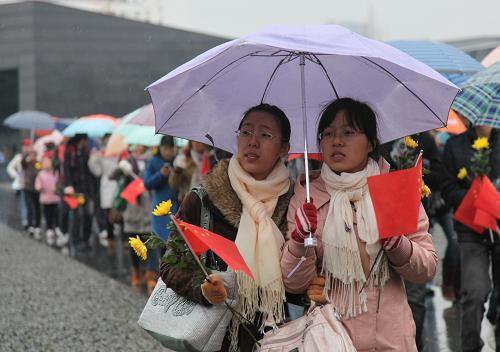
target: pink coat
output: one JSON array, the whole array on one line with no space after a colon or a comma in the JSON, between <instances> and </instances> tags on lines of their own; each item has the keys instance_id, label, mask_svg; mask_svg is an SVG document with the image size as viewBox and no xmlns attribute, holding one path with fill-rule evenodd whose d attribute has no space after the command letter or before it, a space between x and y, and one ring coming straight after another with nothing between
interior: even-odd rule
<instances>
[{"instance_id":1,"label":"pink coat","mask_svg":"<svg viewBox=\"0 0 500 352\"><path fill-rule=\"evenodd\" d=\"M41 170L38 174L35 181L35 189L40 192L40 204L55 204L59 203L60 197L56 193L56 187L59 179L58 174L51 171L45 170Z\"/></svg>"},{"instance_id":2,"label":"pink coat","mask_svg":"<svg viewBox=\"0 0 500 352\"><path fill-rule=\"evenodd\" d=\"M400 263L399 267L391 264L391 276L381 293L379 312L376 312L378 287L366 288L368 312L342 321L348 331L357 351L417 351L415 343L415 326L411 310L407 302L406 292L403 279L417 283L426 283L436 275L437 257L431 236L428 232L428 218L422 206L419 215L418 229L417 233L406 236L400 248L395 249L393 254L387 253L389 261L393 263ZM290 237L292 231L296 228L294 217L296 209L302 205L306 198L305 187L298 182L295 187L295 193L291 200L288 212L288 226L289 230L281 261L282 270L285 287L288 292L300 294L305 293L310 282L316 275L322 262L323 248L320 240L316 251L308 250L307 259L291 278L287 278L288 273L294 268L304 252L304 245L295 241ZM310 183L310 193L318 212L318 229L315 234L320 239L328 211L330 198L323 180L321 176ZM358 238L358 243L363 267L367 276L370 266L370 260L365 248L365 244ZM388 172L386 168L381 166L382 172Z\"/></svg>"}]
</instances>

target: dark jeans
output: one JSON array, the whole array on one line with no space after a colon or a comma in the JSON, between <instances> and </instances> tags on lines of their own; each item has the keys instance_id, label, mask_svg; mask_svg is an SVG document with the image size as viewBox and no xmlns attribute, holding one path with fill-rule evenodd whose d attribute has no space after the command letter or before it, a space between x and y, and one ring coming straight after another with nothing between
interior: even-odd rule
<instances>
[{"instance_id":1,"label":"dark jeans","mask_svg":"<svg viewBox=\"0 0 500 352\"><path fill-rule=\"evenodd\" d=\"M415 338L418 351L423 351L423 343L422 336L423 328L425 317L426 309L425 304L426 288L426 284L418 284L410 282L405 279L405 284L408 302L411 309L416 328L416 336Z\"/></svg>"},{"instance_id":2,"label":"dark jeans","mask_svg":"<svg viewBox=\"0 0 500 352\"><path fill-rule=\"evenodd\" d=\"M457 239L457 235L453 226L453 215L450 209L450 211L434 217L433 220L440 224L443 230L447 240L447 244L442 264L442 286L446 289L451 289L454 293L456 298L459 298L460 292L460 248Z\"/></svg>"},{"instance_id":3,"label":"dark jeans","mask_svg":"<svg viewBox=\"0 0 500 352\"><path fill-rule=\"evenodd\" d=\"M488 235L481 235L477 234L477 236L482 236L480 241L459 242L461 250L462 290L462 314L461 318L462 330L462 346L464 352L471 351L480 351L484 344L480 337L481 329L481 324L485 311L485 304L492 289L492 282L497 291L500 285L500 241L497 234L495 240L496 241L492 244ZM499 314L496 315L495 337L497 346L496 351L500 351L500 329ZM496 304L498 309L500 302L499 296L497 294L495 302L491 300L490 304ZM490 266L492 266L493 280L491 280L489 272Z\"/></svg>"},{"instance_id":4,"label":"dark jeans","mask_svg":"<svg viewBox=\"0 0 500 352\"><path fill-rule=\"evenodd\" d=\"M59 204L59 222L58 222L61 232L65 234L69 233L70 216L72 216L70 209L64 201L62 200Z\"/></svg>"},{"instance_id":5,"label":"dark jeans","mask_svg":"<svg viewBox=\"0 0 500 352\"><path fill-rule=\"evenodd\" d=\"M85 203L77 208L72 210L72 231L71 231L73 243L81 242L88 243L91 233L92 228L93 212L94 212L93 203L90 197L85 196Z\"/></svg>"},{"instance_id":6,"label":"dark jeans","mask_svg":"<svg viewBox=\"0 0 500 352\"><path fill-rule=\"evenodd\" d=\"M43 207L44 215L46 224L46 228L49 229L54 230L58 223L58 204L44 204Z\"/></svg>"},{"instance_id":7,"label":"dark jeans","mask_svg":"<svg viewBox=\"0 0 500 352\"><path fill-rule=\"evenodd\" d=\"M23 190L24 193L27 211L28 222L28 226L35 227L35 228L40 227L41 212L39 200L39 193L35 191L29 190Z\"/></svg>"}]
</instances>

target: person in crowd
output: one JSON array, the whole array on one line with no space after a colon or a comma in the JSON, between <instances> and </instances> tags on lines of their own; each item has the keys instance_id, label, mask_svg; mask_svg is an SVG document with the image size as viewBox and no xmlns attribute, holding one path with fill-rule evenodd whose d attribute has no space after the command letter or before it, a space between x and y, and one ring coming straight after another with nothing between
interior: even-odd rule
<instances>
[{"instance_id":1,"label":"person in crowd","mask_svg":"<svg viewBox=\"0 0 500 352\"><path fill-rule=\"evenodd\" d=\"M31 140L25 138L22 143L21 152L14 155L8 164L6 170L10 178L13 180L12 185L12 189L15 191L16 197L19 203L19 208L21 219L21 223L24 229L27 230L28 226L27 212L26 203L23 190L24 186L24 174L22 164L23 155L27 152L27 148L31 146Z\"/></svg>"},{"instance_id":2,"label":"person in crowd","mask_svg":"<svg viewBox=\"0 0 500 352\"><path fill-rule=\"evenodd\" d=\"M41 219L39 198L39 194L35 187L35 180L41 165L36 158L36 151L30 146L23 155L22 161L22 165L24 176L24 183L23 190L25 198L28 218L28 231L35 239L40 240L41 238Z\"/></svg>"},{"instance_id":3,"label":"person in crowd","mask_svg":"<svg viewBox=\"0 0 500 352\"><path fill-rule=\"evenodd\" d=\"M306 189L299 178L288 212L288 234L281 260L283 280L287 291L297 294L306 294L312 301L324 303L329 299L341 317L357 351L416 351L415 328L411 310L408 304L403 279L420 284L432 279L436 272L437 258L432 239L428 232L428 219L422 206L420 209L417 232L380 241L373 207L367 187L367 177L388 172L390 167L382 158L377 161L372 158L378 146L376 114L367 104L348 98L334 100L325 108L320 117L317 133L319 146L324 158L320 176L310 183L311 202L306 202ZM304 239L310 232L317 240L317 246L314 250L304 248ZM302 257L307 258L293 274L289 275ZM375 260L379 253L384 253L380 260Z\"/></svg>"},{"instance_id":4,"label":"person in crowd","mask_svg":"<svg viewBox=\"0 0 500 352\"><path fill-rule=\"evenodd\" d=\"M90 250L89 239L91 235L94 206L93 202L95 189L95 182L94 177L91 173L88 166L89 153L88 146L88 136L83 134L77 134L68 141L65 151L64 160L64 194L69 195L79 194L83 196L84 201L82 205L72 211L71 240L75 245L77 250L87 251Z\"/></svg>"},{"instance_id":5,"label":"person in crowd","mask_svg":"<svg viewBox=\"0 0 500 352\"><path fill-rule=\"evenodd\" d=\"M442 173L443 175L441 156L433 136L427 131L411 137L418 145L413 152L415 158L421 150L423 152L422 156L423 168L429 171L423 175L424 182L432 191L430 198L424 198L422 202L425 210L430 219L430 225L429 232L433 233L432 218L438 206L441 182ZM427 292L431 290L426 287L429 283L414 283L405 279L405 285L408 302L411 308L416 327L416 343L418 351L422 351L424 346L422 336L426 310L425 300ZM378 146L378 152L391 166L391 168L398 169L394 160L401 156L401 152L404 148L404 138ZM448 245L453 249L453 242L449 241ZM457 254L456 259L459 259Z\"/></svg>"},{"instance_id":6,"label":"person in crowd","mask_svg":"<svg viewBox=\"0 0 500 352\"><path fill-rule=\"evenodd\" d=\"M246 111L240 123L237 133L237 154L230 159L222 159L211 172L202 177L201 186L202 192L191 191L185 198L177 215L181 219L195 225L201 225L200 218L202 207L209 212L211 220L210 230L235 242L253 272L263 275L254 282L241 273L237 273L239 288L239 300L236 309L245 314L247 319L254 322L254 326L248 326L255 337L260 338L257 329L267 317L281 321L284 302L279 298L275 301L262 299L272 291L278 292L278 297L284 297L285 293L281 277L279 262L280 251L286 230L286 213L291 193L289 175L283 161L289 151L290 124L286 115L278 107L266 104L261 104ZM208 306L221 303L227 298L227 292L219 276L215 274L211 275L210 280L202 283L195 282L195 273L180 269L174 264L161 263L160 273L164 282L178 294L199 304ZM240 327L240 323L233 319L223 342L222 351L229 351L232 340L240 351L253 351L253 340L246 330ZM206 265L211 269L223 271L227 269L226 264L213 253L208 252ZM174 232L168 240L174 240L179 234ZM262 286L263 279L272 284ZM205 194L201 199L198 194Z\"/></svg>"},{"instance_id":7,"label":"person in crowd","mask_svg":"<svg viewBox=\"0 0 500 352\"><path fill-rule=\"evenodd\" d=\"M209 162L207 166L207 159L210 160L210 147L200 142L194 141L190 141L189 144L190 150L189 150L191 161L192 159L195 165L191 179L190 188L196 187L200 184L201 180L202 173L207 170L202 170L202 169L210 168L214 165Z\"/></svg>"},{"instance_id":8,"label":"person in crowd","mask_svg":"<svg viewBox=\"0 0 500 352\"><path fill-rule=\"evenodd\" d=\"M192 141L190 141L187 146L179 151L175 158L173 163L173 167L169 175L169 184L173 189L177 190L179 203L181 202L186 194L191 190L191 182L194 174L197 168L197 165L194 161L192 157Z\"/></svg>"},{"instance_id":9,"label":"person in crowd","mask_svg":"<svg viewBox=\"0 0 500 352\"><path fill-rule=\"evenodd\" d=\"M60 198L56 193L56 189L58 182L58 173L53 168L52 163L52 159L48 154L42 158L41 169L36 178L35 183L35 187L38 192L40 192L40 202L43 208L46 226L46 243L51 246L55 244L56 238L55 230L58 223L58 205Z\"/></svg>"},{"instance_id":10,"label":"person in crowd","mask_svg":"<svg viewBox=\"0 0 500 352\"><path fill-rule=\"evenodd\" d=\"M122 212L123 224L123 238L135 237L151 233L150 215L151 211L150 208L151 200L148 192L144 191L138 197L134 206L119 198L121 205L119 210ZM146 163L148 155L144 146L140 145L131 146L127 157L119 161L117 168L110 175L110 180L116 180L118 185L115 196L120 198L120 192L131 182L138 177L143 177L146 169ZM143 276L141 270L140 259L136 256L134 251L130 248L131 262L131 285L134 290L139 291L142 289ZM147 269L144 279L148 279L155 280L157 274L158 258L153 256L148 256L146 265ZM153 291L148 290L148 295Z\"/></svg>"},{"instance_id":11,"label":"person in crowd","mask_svg":"<svg viewBox=\"0 0 500 352\"><path fill-rule=\"evenodd\" d=\"M109 214L116 191L117 184L115 180L111 180L109 177L116 168L118 164L118 156L105 156L105 147L109 139L109 135L107 135L103 138L102 145L104 146L101 150L93 149L88 162L88 166L92 174L97 178L99 178L99 206L101 211L98 220L100 229L99 238L100 243L105 247L111 247L110 245L113 241L113 225L109 220Z\"/></svg>"},{"instance_id":12,"label":"person in crowd","mask_svg":"<svg viewBox=\"0 0 500 352\"><path fill-rule=\"evenodd\" d=\"M485 305L492 288L492 282L497 292L500 287L500 239L497 233L490 236L487 230L483 233L478 233L455 220L454 226L458 236L461 260L461 303L462 351L481 351L484 344L480 336L481 332L481 325L485 310ZM473 126L461 134L450 137L444 149L443 160L445 171L442 189L443 197L448 204L455 210L459 207L471 185L474 174L472 170L473 163L471 160L475 151L471 146L478 137L484 137L488 139L491 151L489 163L490 171L487 175L492 182L497 182L500 175L500 131L489 126ZM495 338L497 346L500 346L500 332L499 315L496 314ZM466 169L469 176L459 180L457 175L462 168ZM495 300L489 302L498 308L500 304L500 298L498 293ZM490 264L492 269L492 278L490 278Z\"/></svg>"}]
</instances>

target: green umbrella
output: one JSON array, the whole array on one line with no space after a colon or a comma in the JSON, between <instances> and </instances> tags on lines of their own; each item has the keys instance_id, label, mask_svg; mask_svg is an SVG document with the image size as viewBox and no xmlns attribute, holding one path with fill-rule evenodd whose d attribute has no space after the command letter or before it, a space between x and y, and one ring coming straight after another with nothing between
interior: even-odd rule
<instances>
[{"instance_id":1,"label":"green umbrella","mask_svg":"<svg viewBox=\"0 0 500 352\"><path fill-rule=\"evenodd\" d=\"M474 125L484 125L491 126L495 128L500 128L500 62L473 76L463 84L462 90L457 96L453 103L452 108L468 119Z\"/></svg>"},{"instance_id":2,"label":"green umbrella","mask_svg":"<svg viewBox=\"0 0 500 352\"><path fill-rule=\"evenodd\" d=\"M126 136L125 135L124 143L130 145L158 146L163 136L159 134L155 134L155 130L154 126L147 126L129 125L134 127L130 130L129 130Z\"/></svg>"}]
</instances>

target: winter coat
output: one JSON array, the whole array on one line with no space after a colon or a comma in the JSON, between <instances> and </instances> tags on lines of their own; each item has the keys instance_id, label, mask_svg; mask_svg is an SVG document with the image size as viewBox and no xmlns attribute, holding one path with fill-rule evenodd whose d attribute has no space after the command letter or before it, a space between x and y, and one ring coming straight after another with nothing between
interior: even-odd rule
<instances>
[{"instance_id":1,"label":"winter coat","mask_svg":"<svg viewBox=\"0 0 500 352\"><path fill-rule=\"evenodd\" d=\"M100 200L100 205L102 209L110 209L112 205L113 199L116 192L117 182L108 178L116 167L118 162L117 157L105 157L101 155L103 154L99 152L91 155L88 162L88 166L91 172L95 177L100 178L99 190Z\"/></svg>"},{"instance_id":2,"label":"winter coat","mask_svg":"<svg viewBox=\"0 0 500 352\"><path fill-rule=\"evenodd\" d=\"M63 166L64 170L64 183L65 187L72 186L77 193L82 193L86 195L86 198L94 196L96 187L96 180L89 170L88 161L89 156L87 150L81 150L72 145L67 145L65 149L64 162Z\"/></svg>"},{"instance_id":3,"label":"winter coat","mask_svg":"<svg viewBox=\"0 0 500 352\"><path fill-rule=\"evenodd\" d=\"M412 253L409 262L400 267L390 266L390 278L380 292L380 299L379 313L376 312L378 292L378 287L366 288L368 312L342 321L358 351L396 351L400 352L417 351L415 343L415 323L408 303L403 279L418 283L425 283L434 277L437 263L437 258L432 239L428 232L428 219L422 206L420 209L417 233L405 236L411 241ZM298 294L306 292L310 282L320 271L319 267L322 263L323 247L321 242L322 232L329 209L330 197L322 178L318 177L310 183L310 194L318 211L318 225L316 233L318 244L316 250L309 250L306 256L306 260L299 268L291 278L287 278L288 273L293 269L304 254L304 245L291 239L291 232L296 229L294 217L296 209L304 203L306 195L304 186L298 181L295 186L295 193L290 202L288 213L288 229L287 242L283 251L281 262L284 283L287 291ZM367 275L371 264L364 243L358 238L358 245L365 275ZM388 168L382 168L383 172L388 172ZM357 235L357 226L353 227Z\"/></svg>"},{"instance_id":4,"label":"winter coat","mask_svg":"<svg viewBox=\"0 0 500 352\"><path fill-rule=\"evenodd\" d=\"M35 159L32 160L28 153L23 156L21 163L24 175L23 180L24 181L23 188L24 190L29 191L35 192L35 180L38 173L38 169L36 167L37 160Z\"/></svg>"},{"instance_id":5,"label":"winter coat","mask_svg":"<svg viewBox=\"0 0 500 352\"><path fill-rule=\"evenodd\" d=\"M472 147L474 140L478 137L474 129L470 129L463 133L450 137L444 149L443 155L444 175L442 186L442 192L444 200L455 210L458 208L471 185L471 182L474 177L471 167L471 159L475 151ZM494 129L490 136L489 140L491 152L490 157L490 164L491 170L488 176L493 183L500 177L500 132ZM482 241L485 237L477 233L460 223L455 221L454 225L457 232L459 241ZM466 168L470 179L467 178L463 180L458 179L457 174L462 167Z\"/></svg>"},{"instance_id":6,"label":"winter coat","mask_svg":"<svg viewBox=\"0 0 500 352\"><path fill-rule=\"evenodd\" d=\"M13 180L12 185L12 189L16 191L23 189L24 185L24 175L22 165L22 154L18 152L11 160L8 164L6 169L8 174Z\"/></svg>"},{"instance_id":7,"label":"winter coat","mask_svg":"<svg viewBox=\"0 0 500 352\"><path fill-rule=\"evenodd\" d=\"M152 198L150 215L151 219L151 224L153 231L163 239L167 239L169 235L170 231L167 226L169 221L167 217L155 217L151 212L160 202L170 200L172 201L172 208L171 210L174 214L178 208L178 198L177 191L171 187L168 177L162 175L160 171L166 161L158 155L148 160L144 177L144 186L151 192Z\"/></svg>"},{"instance_id":8,"label":"winter coat","mask_svg":"<svg viewBox=\"0 0 500 352\"><path fill-rule=\"evenodd\" d=\"M38 174L35 181L35 186L36 190L40 192L40 204L59 204L60 198L56 193L56 189L59 178L58 174L50 170L41 170Z\"/></svg>"},{"instance_id":9,"label":"winter coat","mask_svg":"<svg viewBox=\"0 0 500 352\"><path fill-rule=\"evenodd\" d=\"M123 226L124 224L123 232L126 234L149 234L151 230L150 215L150 205L151 199L148 191L145 191L137 197L136 205L132 205L127 202L126 207L122 214L123 218ZM129 167L136 176L143 177L145 166L141 168L141 164L145 161L139 161L130 156L121 162L129 163ZM126 185L134 180L133 176L125 174L118 166L110 175L110 179L119 182L123 181ZM114 195L119 197L119 193Z\"/></svg>"},{"instance_id":10,"label":"winter coat","mask_svg":"<svg viewBox=\"0 0 500 352\"><path fill-rule=\"evenodd\" d=\"M202 178L202 186L208 192L203 201L210 211L213 223L210 230L233 241L235 240L242 211L242 203L231 186L227 172L229 160L222 160L213 170ZM160 267L160 274L164 282L178 294L199 304L210 305L202 295L200 286L193 287L193 273L179 270L168 264L162 263ZM195 193L189 192L181 205L177 215L183 220L191 224L200 225L201 200ZM286 214L291 192L280 196L272 218L282 232L286 234ZM252 351L253 342L243 329L239 329L239 341L240 351ZM217 256L209 253L206 258L215 258L207 263L210 268L223 271L227 269L226 264ZM228 351L227 335L221 351ZM178 236L177 232L172 232L171 237ZM253 334L258 335L255 329Z\"/></svg>"}]
</instances>

